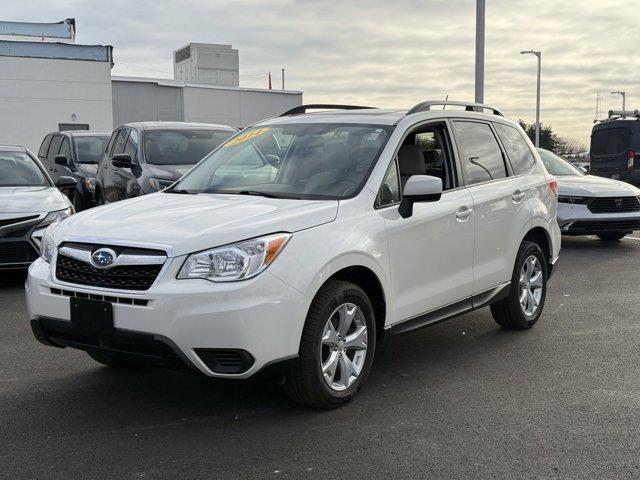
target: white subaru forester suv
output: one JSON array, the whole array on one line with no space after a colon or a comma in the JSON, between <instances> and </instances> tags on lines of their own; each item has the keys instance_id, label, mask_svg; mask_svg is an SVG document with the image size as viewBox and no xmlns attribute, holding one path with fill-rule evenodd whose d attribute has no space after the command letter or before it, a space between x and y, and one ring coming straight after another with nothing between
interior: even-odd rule
<instances>
[{"instance_id":1,"label":"white subaru forester suv","mask_svg":"<svg viewBox=\"0 0 640 480\"><path fill-rule=\"evenodd\" d=\"M377 341L385 335L407 332L490 304L495 321L504 328L529 329L542 314L548 278L560 250L560 234L556 218L557 186L519 126L491 106L429 100L405 111L343 106L303 106L247 128L215 150L176 183L162 192L85 211L49 227L42 241L42 256L30 266L26 289L32 329L37 339L47 345L85 350L94 360L110 366L154 365L198 372L209 376L242 379L266 372L284 374L284 388L295 401L328 409L346 403L362 386L372 366ZM309 108L325 107L325 112L305 113Z\"/></svg>"}]
</instances>

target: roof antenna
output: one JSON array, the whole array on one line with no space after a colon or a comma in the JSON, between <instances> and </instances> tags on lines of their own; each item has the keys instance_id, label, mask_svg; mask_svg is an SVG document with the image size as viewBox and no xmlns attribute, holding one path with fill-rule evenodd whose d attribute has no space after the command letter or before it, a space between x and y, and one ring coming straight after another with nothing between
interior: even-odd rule
<instances>
[{"instance_id":1,"label":"roof antenna","mask_svg":"<svg viewBox=\"0 0 640 480\"><path fill-rule=\"evenodd\" d=\"M445 97L445 102L449 101L448 100L449 95L447 94ZM445 110L446 105L444 103L442 109L443 110Z\"/></svg>"}]
</instances>

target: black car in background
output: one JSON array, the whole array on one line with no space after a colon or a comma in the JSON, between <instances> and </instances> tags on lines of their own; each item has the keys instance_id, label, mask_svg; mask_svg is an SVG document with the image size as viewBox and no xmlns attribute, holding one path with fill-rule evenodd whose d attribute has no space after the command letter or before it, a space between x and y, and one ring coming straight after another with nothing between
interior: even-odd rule
<instances>
[{"instance_id":1,"label":"black car in background","mask_svg":"<svg viewBox=\"0 0 640 480\"><path fill-rule=\"evenodd\" d=\"M114 130L109 141L104 159L100 163L96 178L96 198L98 204L109 203L162 190L176 181L196 163L234 134L237 130L231 127L220 125L178 122L139 122L122 125Z\"/></svg>"},{"instance_id":2,"label":"black car in background","mask_svg":"<svg viewBox=\"0 0 640 480\"><path fill-rule=\"evenodd\" d=\"M95 206L95 180L98 164L103 158L110 136L110 132L78 131L67 131L63 132L52 132L45 136L38 152L38 157L49 175L55 183L60 176L76 178L76 188L68 190L68 195L76 211Z\"/></svg>"},{"instance_id":3,"label":"black car in background","mask_svg":"<svg viewBox=\"0 0 640 480\"><path fill-rule=\"evenodd\" d=\"M595 175L624 181L640 187L640 111L636 111L610 111L608 119L595 124L592 130L590 153L590 166L589 173Z\"/></svg>"}]
</instances>

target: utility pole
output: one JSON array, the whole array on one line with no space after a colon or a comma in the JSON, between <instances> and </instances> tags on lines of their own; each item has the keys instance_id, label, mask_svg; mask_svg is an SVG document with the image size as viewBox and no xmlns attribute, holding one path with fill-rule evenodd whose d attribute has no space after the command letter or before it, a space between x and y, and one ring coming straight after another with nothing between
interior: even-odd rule
<instances>
[{"instance_id":1,"label":"utility pole","mask_svg":"<svg viewBox=\"0 0 640 480\"><path fill-rule=\"evenodd\" d=\"M521 51L520 54L531 54L537 56L537 77L536 100L536 113L535 136L535 145L538 149L540 145L540 108L541 86L541 51L536 51L531 50L527 51Z\"/></svg>"},{"instance_id":2,"label":"utility pole","mask_svg":"<svg viewBox=\"0 0 640 480\"><path fill-rule=\"evenodd\" d=\"M615 91L610 93L613 95L617 94L621 95L622 99L622 111L624 112L626 108L626 92L624 91Z\"/></svg>"},{"instance_id":3,"label":"utility pole","mask_svg":"<svg viewBox=\"0 0 640 480\"><path fill-rule=\"evenodd\" d=\"M485 39L485 0L476 0L476 35L475 58L475 103L484 103L484 61Z\"/></svg>"},{"instance_id":4,"label":"utility pole","mask_svg":"<svg viewBox=\"0 0 640 480\"><path fill-rule=\"evenodd\" d=\"M285 70L283 67L281 70L281 82L282 90L285 90Z\"/></svg>"}]
</instances>

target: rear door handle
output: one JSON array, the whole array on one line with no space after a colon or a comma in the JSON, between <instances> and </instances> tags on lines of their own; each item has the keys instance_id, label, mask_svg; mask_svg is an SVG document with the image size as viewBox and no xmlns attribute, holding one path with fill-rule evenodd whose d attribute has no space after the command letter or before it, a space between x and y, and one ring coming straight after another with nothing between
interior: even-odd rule
<instances>
[{"instance_id":1,"label":"rear door handle","mask_svg":"<svg viewBox=\"0 0 640 480\"><path fill-rule=\"evenodd\" d=\"M460 222L466 222L471 217L473 213L473 209L465 206L457 210L456 215L457 220Z\"/></svg>"},{"instance_id":2,"label":"rear door handle","mask_svg":"<svg viewBox=\"0 0 640 480\"><path fill-rule=\"evenodd\" d=\"M523 200L526 195L526 193L519 190L516 190L512 195L512 199L514 203L518 204L519 203Z\"/></svg>"}]
</instances>

